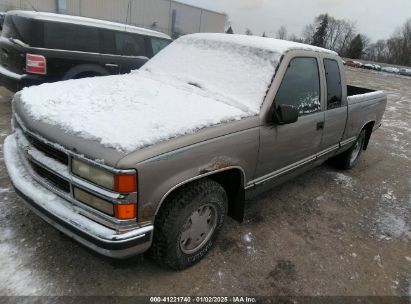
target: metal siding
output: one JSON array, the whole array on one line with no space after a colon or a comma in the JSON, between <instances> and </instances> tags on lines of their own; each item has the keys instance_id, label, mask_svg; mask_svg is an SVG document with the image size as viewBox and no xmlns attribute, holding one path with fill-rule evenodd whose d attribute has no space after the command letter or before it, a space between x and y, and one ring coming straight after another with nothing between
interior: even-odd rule
<instances>
[{"instance_id":1,"label":"metal siding","mask_svg":"<svg viewBox=\"0 0 411 304\"><path fill-rule=\"evenodd\" d=\"M202 13L200 32L221 32L224 30L226 22L226 16L221 14L216 13L205 10L203 10Z\"/></svg>"},{"instance_id":2,"label":"metal siding","mask_svg":"<svg viewBox=\"0 0 411 304\"><path fill-rule=\"evenodd\" d=\"M175 9L176 15L177 27L179 34L186 34L200 32L223 32L226 20L226 15L177 2L166 0L131 0L131 9L127 17L127 11L129 0L67 0L67 14L94 18L118 22L122 23L126 23L155 30L172 35L172 13ZM1 0L0 7L1 12L16 9L33 10L28 1L23 0ZM29 0L38 11L52 12L56 12L56 0Z\"/></svg>"},{"instance_id":3,"label":"metal siding","mask_svg":"<svg viewBox=\"0 0 411 304\"><path fill-rule=\"evenodd\" d=\"M141 26L158 31L165 33L170 34L170 1L164 0L144 0L141 7L141 13L139 17L135 15L133 6L133 17L131 20L133 25ZM156 23L154 27L154 23Z\"/></svg>"},{"instance_id":4,"label":"metal siding","mask_svg":"<svg viewBox=\"0 0 411 304\"><path fill-rule=\"evenodd\" d=\"M0 4L0 11L5 11L19 9L20 7L20 0L2 0Z\"/></svg>"},{"instance_id":5,"label":"metal siding","mask_svg":"<svg viewBox=\"0 0 411 304\"><path fill-rule=\"evenodd\" d=\"M172 2L171 9L176 11L176 29L179 33L186 34L192 33L199 32L200 26L201 10L191 6L175 2Z\"/></svg>"},{"instance_id":6,"label":"metal siding","mask_svg":"<svg viewBox=\"0 0 411 304\"><path fill-rule=\"evenodd\" d=\"M80 0L67 0L67 14L72 15L80 16Z\"/></svg>"},{"instance_id":7,"label":"metal siding","mask_svg":"<svg viewBox=\"0 0 411 304\"><path fill-rule=\"evenodd\" d=\"M112 21L124 23L126 22L126 14L129 1L127 0L118 0L114 1L110 0L80 0L80 12L81 16L107 20Z\"/></svg>"},{"instance_id":8,"label":"metal siding","mask_svg":"<svg viewBox=\"0 0 411 304\"><path fill-rule=\"evenodd\" d=\"M50 12L55 13L57 8L56 5L56 1L54 0L32 0L29 2L27 1L23 1L22 4L23 8L29 10L33 10L33 7L38 11ZM30 3L32 4L32 6L29 4Z\"/></svg>"}]
</instances>

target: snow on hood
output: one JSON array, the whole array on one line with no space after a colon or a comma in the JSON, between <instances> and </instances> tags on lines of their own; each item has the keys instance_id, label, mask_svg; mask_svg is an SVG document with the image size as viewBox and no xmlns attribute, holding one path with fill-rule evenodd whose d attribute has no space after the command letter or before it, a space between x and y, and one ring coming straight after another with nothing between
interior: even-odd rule
<instances>
[{"instance_id":1,"label":"snow on hood","mask_svg":"<svg viewBox=\"0 0 411 304\"><path fill-rule=\"evenodd\" d=\"M237 39L222 40L220 35L189 35L177 40L162 51L139 70L126 75L121 75L81 79L47 84L23 89L20 100L31 117L37 120L58 126L66 132L86 139L95 140L106 146L125 152L130 152L176 137L195 132L203 128L252 116L258 115L265 96L285 47L278 50L260 45L244 43L243 38Z\"/></svg>"}]
</instances>

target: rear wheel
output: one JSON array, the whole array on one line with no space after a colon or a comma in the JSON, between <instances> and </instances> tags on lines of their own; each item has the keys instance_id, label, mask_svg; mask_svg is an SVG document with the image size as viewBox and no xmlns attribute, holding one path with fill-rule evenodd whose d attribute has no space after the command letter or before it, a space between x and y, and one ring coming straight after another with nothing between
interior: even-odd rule
<instances>
[{"instance_id":1,"label":"rear wheel","mask_svg":"<svg viewBox=\"0 0 411 304\"><path fill-rule=\"evenodd\" d=\"M345 169L345 170L353 168L357 163L362 153L364 146L366 135L366 131L362 130L356 141L354 143L352 147L348 150L341 154L337 156L336 155L335 161L336 165L341 169Z\"/></svg>"},{"instance_id":2,"label":"rear wheel","mask_svg":"<svg viewBox=\"0 0 411 304\"><path fill-rule=\"evenodd\" d=\"M103 76L109 75L108 71L104 68L98 65L92 64L82 64L84 65L79 65L72 68L68 70L64 76L63 75L62 80L77 79L84 78L88 77Z\"/></svg>"},{"instance_id":3,"label":"rear wheel","mask_svg":"<svg viewBox=\"0 0 411 304\"><path fill-rule=\"evenodd\" d=\"M219 232L222 228L227 212L227 207L228 203L227 195L223 187L215 181L208 179L204 179L183 187L169 198L161 209L156 219L152 246L150 250L150 255L158 262L174 269L180 270L189 267L202 259L211 249Z\"/></svg>"}]
</instances>

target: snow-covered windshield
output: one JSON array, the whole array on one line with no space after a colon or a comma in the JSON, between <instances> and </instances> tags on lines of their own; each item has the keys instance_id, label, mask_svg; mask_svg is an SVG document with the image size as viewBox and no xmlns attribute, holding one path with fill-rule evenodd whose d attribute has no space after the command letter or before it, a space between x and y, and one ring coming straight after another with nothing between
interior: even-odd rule
<instances>
[{"instance_id":1,"label":"snow-covered windshield","mask_svg":"<svg viewBox=\"0 0 411 304\"><path fill-rule=\"evenodd\" d=\"M238 39L234 41L226 39L207 38L207 35L194 35L180 38L162 51L146 64L140 71L150 72L153 77L158 76L163 79L170 78L190 84L230 100L239 107L247 108L253 112L258 113L264 98L269 87L282 54L271 50L239 43Z\"/></svg>"}]
</instances>

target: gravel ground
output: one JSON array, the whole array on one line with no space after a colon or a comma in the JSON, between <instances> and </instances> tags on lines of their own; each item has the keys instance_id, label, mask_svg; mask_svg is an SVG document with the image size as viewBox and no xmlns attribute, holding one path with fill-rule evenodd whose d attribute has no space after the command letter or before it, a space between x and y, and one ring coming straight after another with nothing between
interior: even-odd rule
<instances>
[{"instance_id":1,"label":"gravel ground","mask_svg":"<svg viewBox=\"0 0 411 304\"><path fill-rule=\"evenodd\" d=\"M115 261L97 255L64 236L25 208L12 189L4 167L2 151L0 147L0 295L289 295L293 296L308 295L411 295L411 132L411 78L367 71L348 69L349 83L387 91L389 99L383 125L373 136L368 150L363 155L357 167L350 171L340 172L326 164L311 171L247 203L246 220L242 225L229 218L216 247L202 262L187 270L178 273L163 269L143 256L124 261ZM11 109L7 91L0 88L0 144L10 131L9 123Z\"/></svg>"}]
</instances>

